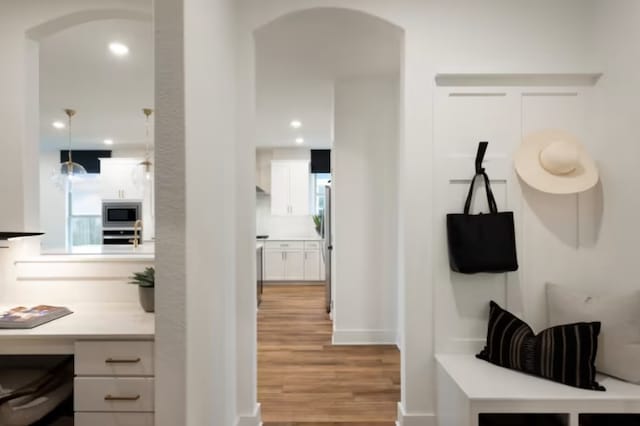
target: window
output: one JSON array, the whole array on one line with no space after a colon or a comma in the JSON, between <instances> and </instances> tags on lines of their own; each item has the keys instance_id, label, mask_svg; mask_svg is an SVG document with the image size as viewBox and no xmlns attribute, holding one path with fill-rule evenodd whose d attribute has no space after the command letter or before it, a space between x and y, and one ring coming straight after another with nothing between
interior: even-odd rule
<instances>
[{"instance_id":1,"label":"window","mask_svg":"<svg viewBox=\"0 0 640 426\"><path fill-rule=\"evenodd\" d=\"M101 200L98 174L86 174L88 175L76 176L70 186L69 196L68 219L68 237L70 246L93 245L102 243L101 226L102 228L101 211Z\"/></svg>"},{"instance_id":2,"label":"window","mask_svg":"<svg viewBox=\"0 0 640 426\"><path fill-rule=\"evenodd\" d=\"M316 174L312 174L312 179L311 179L313 187L312 193L313 197L313 204L311 209L314 215L322 216L324 211L325 203L325 186L330 183L331 179L331 173L318 173Z\"/></svg>"}]
</instances>

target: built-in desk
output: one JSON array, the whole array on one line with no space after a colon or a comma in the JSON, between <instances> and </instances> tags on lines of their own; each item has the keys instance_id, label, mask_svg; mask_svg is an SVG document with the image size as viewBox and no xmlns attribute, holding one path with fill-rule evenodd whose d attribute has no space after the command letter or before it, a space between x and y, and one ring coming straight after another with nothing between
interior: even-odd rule
<instances>
[{"instance_id":1,"label":"built-in desk","mask_svg":"<svg viewBox=\"0 0 640 426\"><path fill-rule=\"evenodd\" d=\"M54 355L65 354L74 355L75 361L74 400L75 426L120 426L125 425L152 426L154 421L154 314L144 312L137 303L109 303L105 304L69 304L72 314L32 329L24 330L0 330L0 355L16 355L29 354ZM3 311L10 307L0 307Z\"/></svg>"},{"instance_id":2,"label":"built-in desk","mask_svg":"<svg viewBox=\"0 0 640 426\"><path fill-rule=\"evenodd\" d=\"M74 343L79 340L153 340L155 331L154 314L150 313L145 313L137 303L112 303L108 304L87 304L67 305L74 313L32 329L22 330L0 330L0 355L15 354L74 354ZM13 306L0 307L0 311L5 311Z\"/></svg>"}]
</instances>

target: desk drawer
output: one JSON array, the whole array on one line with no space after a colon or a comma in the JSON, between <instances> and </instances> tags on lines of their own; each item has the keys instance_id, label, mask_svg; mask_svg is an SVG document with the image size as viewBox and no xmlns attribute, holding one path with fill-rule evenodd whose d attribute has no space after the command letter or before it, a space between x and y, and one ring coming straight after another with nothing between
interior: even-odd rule
<instances>
[{"instance_id":1,"label":"desk drawer","mask_svg":"<svg viewBox=\"0 0 640 426\"><path fill-rule=\"evenodd\" d=\"M78 341L75 345L75 375L80 376L92 375L107 376L152 376L154 372L154 359L153 354L154 346L152 341Z\"/></svg>"},{"instance_id":2,"label":"desk drawer","mask_svg":"<svg viewBox=\"0 0 640 426\"><path fill-rule=\"evenodd\" d=\"M150 413L75 413L74 426L154 426L154 415Z\"/></svg>"},{"instance_id":3,"label":"desk drawer","mask_svg":"<svg viewBox=\"0 0 640 426\"><path fill-rule=\"evenodd\" d=\"M264 247L268 250L283 250L300 249L304 249L304 241L266 241Z\"/></svg>"},{"instance_id":4,"label":"desk drawer","mask_svg":"<svg viewBox=\"0 0 640 426\"><path fill-rule=\"evenodd\" d=\"M154 378L76 377L74 384L74 411L103 412L154 412Z\"/></svg>"}]
</instances>

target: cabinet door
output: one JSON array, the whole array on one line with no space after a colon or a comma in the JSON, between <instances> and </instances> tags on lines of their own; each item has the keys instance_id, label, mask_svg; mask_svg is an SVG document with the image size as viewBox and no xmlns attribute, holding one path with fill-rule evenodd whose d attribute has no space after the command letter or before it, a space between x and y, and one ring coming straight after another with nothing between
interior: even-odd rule
<instances>
[{"instance_id":1,"label":"cabinet door","mask_svg":"<svg viewBox=\"0 0 640 426\"><path fill-rule=\"evenodd\" d=\"M285 252L276 250L264 250L264 281L282 281L286 279L285 268Z\"/></svg>"},{"instance_id":2,"label":"cabinet door","mask_svg":"<svg viewBox=\"0 0 640 426\"><path fill-rule=\"evenodd\" d=\"M304 250L298 250L296 251L285 251L286 271L286 280L293 281L304 281Z\"/></svg>"},{"instance_id":3,"label":"cabinet door","mask_svg":"<svg viewBox=\"0 0 640 426\"><path fill-rule=\"evenodd\" d=\"M309 163L306 161L291 161L289 167L290 194L289 196L290 214L295 215L309 215Z\"/></svg>"},{"instance_id":4,"label":"cabinet door","mask_svg":"<svg viewBox=\"0 0 640 426\"><path fill-rule=\"evenodd\" d=\"M308 250L304 252L304 281L318 281L321 279L320 272L320 250Z\"/></svg>"},{"instance_id":5,"label":"cabinet door","mask_svg":"<svg viewBox=\"0 0 640 426\"><path fill-rule=\"evenodd\" d=\"M107 159L101 159L100 184L101 199L119 199L121 194L120 185L121 174L119 165Z\"/></svg>"},{"instance_id":6,"label":"cabinet door","mask_svg":"<svg viewBox=\"0 0 640 426\"><path fill-rule=\"evenodd\" d=\"M271 167L271 214L281 216L288 215L290 211L289 196L290 189L289 184L289 166L287 162L277 162L273 161Z\"/></svg>"},{"instance_id":7,"label":"cabinet door","mask_svg":"<svg viewBox=\"0 0 640 426\"><path fill-rule=\"evenodd\" d=\"M101 160L101 171L100 175L102 199L142 199L144 196L144 188L142 184L136 185L134 181L134 172L136 168L141 160L132 158L117 158L113 159L105 159Z\"/></svg>"}]
</instances>

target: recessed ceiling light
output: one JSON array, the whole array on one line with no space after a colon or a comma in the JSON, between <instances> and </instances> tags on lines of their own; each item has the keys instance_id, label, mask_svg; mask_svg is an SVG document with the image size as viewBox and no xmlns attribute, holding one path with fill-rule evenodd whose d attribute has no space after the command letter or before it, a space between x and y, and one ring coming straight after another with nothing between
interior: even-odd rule
<instances>
[{"instance_id":1,"label":"recessed ceiling light","mask_svg":"<svg viewBox=\"0 0 640 426\"><path fill-rule=\"evenodd\" d=\"M296 144L300 144L304 143L304 139L301 137L299 137L295 139Z\"/></svg>"},{"instance_id":2,"label":"recessed ceiling light","mask_svg":"<svg viewBox=\"0 0 640 426\"><path fill-rule=\"evenodd\" d=\"M129 50L128 46L118 42L113 42L109 44L109 49L114 55L119 56L124 56L128 54Z\"/></svg>"},{"instance_id":3,"label":"recessed ceiling light","mask_svg":"<svg viewBox=\"0 0 640 426\"><path fill-rule=\"evenodd\" d=\"M60 121L56 121L52 123L52 126L57 129L62 129L66 127L64 123Z\"/></svg>"},{"instance_id":4,"label":"recessed ceiling light","mask_svg":"<svg viewBox=\"0 0 640 426\"><path fill-rule=\"evenodd\" d=\"M297 129L301 127L302 125L301 121L297 120L292 120L290 123L290 127Z\"/></svg>"},{"instance_id":5,"label":"recessed ceiling light","mask_svg":"<svg viewBox=\"0 0 640 426\"><path fill-rule=\"evenodd\" d=\"M111 139L106 139L103 141L105 145L113 145L114 141Z\"/></svg>"}]
</instances>

